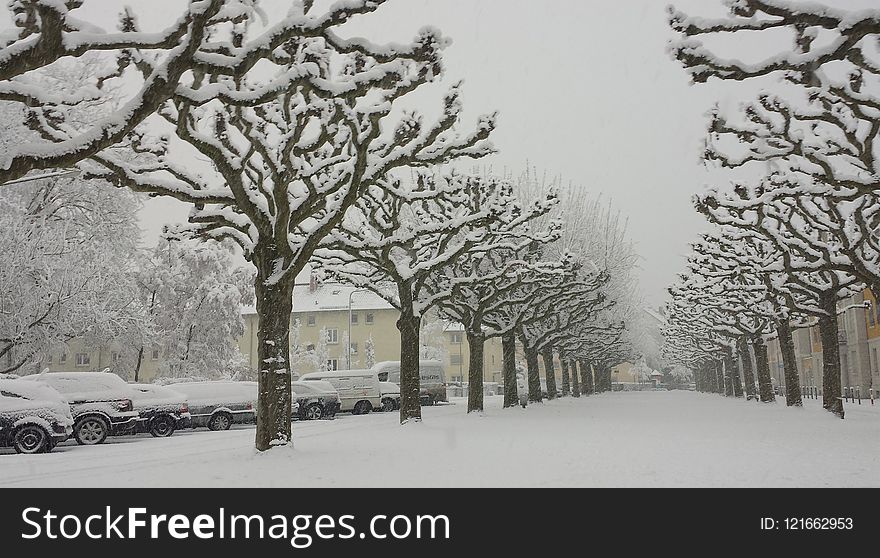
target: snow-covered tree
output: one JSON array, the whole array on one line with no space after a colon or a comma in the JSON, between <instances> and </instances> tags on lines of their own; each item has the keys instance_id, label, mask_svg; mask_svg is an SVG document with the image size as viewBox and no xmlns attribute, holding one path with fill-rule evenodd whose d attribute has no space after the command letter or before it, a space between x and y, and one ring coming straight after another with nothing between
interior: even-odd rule
<instances>
[{"instance_id":1,"label":"snow-covered tree","mask_svg":"<svg viewBox=\"0 0 880 558\"><path fill-rule=\"evenodd\" d=\"M515 220L506 219L490 225L488 233L496 238L495 247L489 250L473 250L462 254L447 264L442 272L434 275L427 286L434 293L449 293L438 298L438 304L444 316L463 326L469 349L468 384L468 412L483 412L484 347L486 340L514 332L525 307L524 301L548 295L539 291L558 278L566 263L537 261L537 246L558 240L560 224L556 221L540 222L556 204L556 194L551 191L527 206L515 200L508 209L511 215L519 215Z\"/></svg>"},{"instance_id":2,"label":"snow-covered tree","mask_svg":"<svg viewBox=\"0 0 880 558\"><path fill-rule=\"evenodd\" d=\"M419 376L420 330L423 319L432 308L452 295L451 287L436 289L437 279L451 263L469 253L487 253L508 241L494 232L517 226L519 217L510 184L501 180L455 174L430 173L426 171L406 180L391 179L375 186L352 208L320 254L323 268L347 283L376 292L400 312L397 324L401 337L401 422L421 419Z\"/></svg>"},{"instance_id":3,"label":"snow-covered tree","mask_svg":"<svg viewBox=\"0 0 880 558\"><path fill-rule=\"evenodd\" d=\"M376 362L375 347L375 343L372 337L372 333L365 342L364 350L365 352L365 365L367 369L372 369Z\"/></svg>"},{"instance_id":4,"label":"snow-covered tree","mask_svg":"<svg viewBox=\"0 0 880 558\"><path fill-rule=\"evenodd\" d=\"M704 82L713 77L728 80L743 80L778 72L786 72L801 81L833 77L833 72L824 71L836 62L844 62L852 68L880 75L880 69L871 58L880 30L880 19L873 10L850 11L816 3L805 3L786 0L724 0L730 15L720 18L690 16L672 7L668 8L671 28L682 35L681 39L669 45L673 56L684 65L694 82ZM753 41L756 34L777 38L760 44L775 51L766 52L763 59L753 62L721 56L703 42L721 36ZM848 77L845 71L842 76L844 84Z\"/></svg>"},{"instance_id":5,"label":"snow-covered tree","mask_svg":"<svg viewBox=\"0 0 880 558\"><path fill-rule=\"evenodd\" d=\"M207 19L189 18L202 27L190 28L181 49L192 48L182 74L166 68L167 59L153 55L151 45L125 47L117 59L118 73L139 75L145 82L160 75L166 84L157 101L150 101L156 115L154 126L131 127L129 118L116 125L126 129L124 148L92 151L83 165L87 176L99 177L118 185L155 196L170 196L193 205L188 224L173 231L180 238L230 239L238 243L257 271L255 283L258 328L259 398L256 445L261 451L290 442L290 375L289 330L293 283L324 236L340 223L347 208L393 169L441 164L460 157L479 157L492 151L487 138L494 126L494 117L482 117L472 133L460 135L455 130L462 109L456 85L445 98L441 118L429 125L416 113L406 112L394 126L388 121L398 100L442 75L441 50L449 43L436 30L425 27L409 45L379 46L360 39L342 39L333 30L357 15L374 11L383 1L358 0L335 3L326 13L312 14L312 2L294 2L287 18L270 27L255 3L247 1L214 2L200 3L200 9L217 8ZM38 103L30 109L30 123L45 140L69 146L82 138L57 118L58 104ZM137 30L137 21L126 12L122 22L126 32ZM183 161L186 156L204 161L201 167ZM249 71L260 61L260 72Z\"/></svg>"},{"instance_id":6,"label":"snow-covered tree","mask_svg":"<svg viewBox=\"0 0 880 558\"><path fill-rule=\"evenodd\" d=\"M329 354L329 333L327 327L322 327L319 332L318 340L312 352L314 362L318 371L327 371L330 359Z\"/></svg>"},{"instance_id":7,"label":"snow-covered tree","mask_svg":"<svg viewBox=\"0 0 880 558\"><path fill-rule=\"evenodd\" d=\"M231 247L215 242L196 244L191 242L162 240L147 260L142 263L139 278L144 305L148 308L152 333L149 344L160 348L164 358L158 374L170 377L229 377L240 360L240 353L235 342L245 331L240 307L252 304L252 272L235 264ZM143 358L144 344L138 348L134 371L135 382Z\"/></svg>"},{"instance_id":8,"label":"snow-covered tree","mask_svg":"<svg viewBox=\"0 0 880 558\"><path fill-rule=\"evenodd\" d=\"M146 321L133 278L139 231L131 216L140 205L133 196L104 185L80 179L47 180L6 187L0 193L0 360L0 371L34 370L53 349L63 348L68 341L79 338L89 347L105 346L126 335L141 337L146 333Z\"/></svg>"}]
</instances>

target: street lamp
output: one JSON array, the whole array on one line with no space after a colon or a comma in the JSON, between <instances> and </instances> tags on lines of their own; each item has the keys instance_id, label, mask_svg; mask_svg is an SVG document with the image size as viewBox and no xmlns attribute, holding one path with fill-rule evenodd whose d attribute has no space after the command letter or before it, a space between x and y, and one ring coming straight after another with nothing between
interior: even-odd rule
<instances>
[{"instance_id":1,"label":"street lamp","mask_svg":"<svg viewBox=\"0 0 880 558\"><path fill-rule=\"evenodd\" d=\"M352 312L352 298L354 294L371 292L364 289L354 289L349 293L348 302L348 308L347 345L346 350L347 370L351 370L351 334Z\"/></svg>"},{"instance_id":2,"label":"street lamp","mask_svg":"<svg viewBox=\"0 0 880 558\"><path fill-rule=\"evenodd\" d=\"M3 186L13 185L33 181L50 178L67 177L72 177L77 176L82 172L78 169L72 169L61 171L34 176L28 176L2 183Z\"/></svg>"},{"instance_id":3,"label":"street lamp","mask_svg":"<svg viewBox=\"0 0 880 558\"><path fill-rule=\"evenodd\" d=\"M460 332L458 341L459 355L460 380L463 384L463 357L462 352L463 336Z\"/></svg>"}]
</instances>

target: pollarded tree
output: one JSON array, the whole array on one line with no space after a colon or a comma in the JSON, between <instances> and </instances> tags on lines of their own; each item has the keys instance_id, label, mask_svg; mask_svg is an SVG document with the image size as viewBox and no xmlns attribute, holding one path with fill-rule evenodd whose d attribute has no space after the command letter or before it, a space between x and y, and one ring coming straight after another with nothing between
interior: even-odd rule
<instances>
[{"instance_id":1,"label":"pollarded tree","mask_svg":"<svg viewBox=\"0 0 880 558\"><path fill-rule=\"evenodd\" d=\"M332 275L352 285L371 290L381 296L400 312L397 324L401 338L401 398L400 423L421 419L419 370L420 328L426 313L453 294L451 285L438 289L439 279L453 262L469 253L481 254L510 246L510 239L501 233L506 229L517 230L522 216L508 182L474 176L430 174L426 171L408 180L391 179L370 187L327 240L319 254L322 267Z\"/></svg>"},{"instance_id":2,"label":"pollarded tree","mask_svg":"<svg viewBox=\"0 0 880 558\"><path fill-rule=\"evenodd\" d=\"M763 403L775 400L773 391L767 351L764 337L773 333L775 319L780 316L778 304L773 304L756 270L744 265L740 256L747 248L736 230L722 230L717 234L705 234L698 242L693 244L693 253L688 261L689 275L686 284L680 286L682 294L693 304L700 307L713 324L713 329L720 334L734 339L741 358L746 394L749 399L756 396L755 379L749 345L754 348L760 399Z\"/></svg>"},{"instance_id":3,"label":"pollarded tree","mask_svg":"<svg viewBox=\"0 0 880 558\"><path fill-rule=\"evenodd\" d=\"M562 281L553 286L556 296L539 304L532 303L529 317L522 321L518 329L518 336L522 346L528 371L529 401L541 402L543 398L540 381L539 364L539 357L542 351L556 346L572 335L575 328L603 329L604 323L598 326L592 325L600 313L614 305L615 301L607 299L601 288L608 282L608 276L603 273L586 273L580 272L572 280Z\"/></svg>"},{"instance_id":4,"label":"pollarded tree","mask_svg":"<svg viewBox=\"0 0 880 558\"><path fill-rule=\"evenodd\" d=\"M537 228L535 222L548 213L557 201L554 193L550 192L545 199L539 200L523 209L517 201L510 206L511 215L520 215L515 219L491 223L488 232L497 239L494 249L483 251L471 250L452 260L442 272L434 275L427 288L435 294L444 293L438 300L439 309L445 317L462 324L466 335L469 349L468 384L468 412L483 412L484 347L486 340L502 336L514 330L521 315L516 312L524 307L520 301L531 293L536 297L541 296L539 291L563 272L566 263L535 261L536 246L556 241L559 237L559 222L550 221L545 229Z\"/></svg>"},{"instance_id":5,"label":"pollarded tree","mask_svg":"<svg viewBox=\"0 0 880 558\"><path fill-rule=\"evenodd\" d=\"M730 118L714 110L704 160L727 169L773 166L760 187L752 191L741 187L734 197L726 196L739 209L747 207L758 208L771 202L788 205L800 218L824 234L817 247L826 253L827 264L858 278L873 289L880 290L880 247L873 231L879 227L878 204L880 177L875 146L880 132L880 118L875 110L847 97L845 92L833 93L811 86L804 106L800 107L777 96L761 95L756 103L747 103L742 110L742 123L731 122ZM718 204L727 203L724 196L718 195Z\"/></svg>"},{"instance_id":6,"label":"pollarded tree","mask_svg":"<svg viewBox=\"0 0 880 558\"><path fill-rule=\"evenodd\" d=\"M843 62L858 70L880 74L880 67L872 59L873 47L880 32L880 16L873 10L849 11L813 3L808 4L776 0L736 0L725 2L729 8L730 15L722 18L707 18L690 16L670 7L670 26L683 37L671 45L671 52L685 67L695 82L705 82L711 77L728 80L743 80L782 71L808 83L824 72L828 78L833 73L824 71L835 62ZM783 36L779 31L788 31L788 44L777 40L774 53L768 53L755 63L721 57L704 44L702 40L722 36L752 41L755 34ZM842 76L844 84L848 76L845 71Z\"/></svg>"},{"instance_id":7,"label":"pollarded tree","mask_svg":"<svg viewBox=\"0 0 880 558\"><path fill-rule=\"evenodd\" d=\"M295 1L286 17L269 26L269 16L261 9L259 0L190 0L174 23L164 29L148 33L138 28L136 16L127 9L122 13L119 31L107 31L79 17L78 10L87 0L17 0L9 5L15 27L0 34L0 98L38 109L65 123L69 110L85 103L110 101L123 89L130 94L109 114L80 129L65 126L66 135L47 142L26 142L5 153L0 161L0 182L16 179L32 170L69 167L114 147L128 143L128 137L140 124L151 121L175 97L189 98L194 105L204 105L216 99L226 106L256 106L265 98L296 87L322 89L331 84L316 64L281 73L259 90L242 91L225 80L213 80L209 87L200 87L201 76L223 76L240 83L266 71L267 66L284 67L290 56L281 52L292 43L325 42L331 50L349 54L375 51L363 41L342 39L334 30L360 15L372 13L388 0L353 0L335 3L323 15L309 15L314 0ZM96 74L91 81L63 91L43 89L31 79L41 71L91 54L107 61L107 69ZM409 47L376 48L382 64L407 54ZM231 27L253 29L239 41L230 41L229 32ZM435 75L439 67L428 63Z\"/></svg>"},{"instance_id":8,"label":"pollarded tree","mask_svg":"<svg viewBox=\"0 0 880 558\"><path fill-rule=\"evenodd\" d=\"M447 43L435 29L424 29L410 45L383 46L338 37L331 29L357 14L371 12L382 2L364 1L338 3L325 14L313 16L301 5L280 25L260 33L249 9L227 25L215 28L195 66L157 111L167 128L153 131L140 128L127 135L129 146L91 155L87 174L151 195L173 197L193 205L188 224L173 231L182 238L230 239L238 243L257 271L255 282L258 328L259 394L256 445L261 451L290 442L290 376L289 333L293 283L324 237L339 224L349 207L395 168L441 164L460 157L481 157L492 150L487 138L494 125L491 117L482 118L474 132L460 137L455 130L461 109L457 85L446 97L441 118L428 126L417 113L405 113L392 128L387 121L396 101L442 74L441 51ZM30 122L48 141L65 142L71 135L44 105L32 108ZM131 66L147 77L162 64L147 52L129 48L120 59L120 70ZM271 64L257 75L241 71L264 57ZM202 169L182 163L187 153L207 162ZM138 157L122 157L133 151Z\"/></svg>"}]
</instances>

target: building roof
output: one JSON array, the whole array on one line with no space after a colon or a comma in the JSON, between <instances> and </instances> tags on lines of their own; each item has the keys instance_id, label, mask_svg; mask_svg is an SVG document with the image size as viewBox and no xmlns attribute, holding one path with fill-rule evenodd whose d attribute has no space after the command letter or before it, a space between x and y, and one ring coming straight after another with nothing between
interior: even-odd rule
<instances>
[{"instance_id":1,"label":"building roof","mask_svg":"<svg viewBox=\"0 0 880 558\"><path fill-rule=\"evenodd\" d=\"M299 284L294 287L293 302L293 309L294 313L330 311L348 311L349 297L351 295L351 307L352 311L373 310L388 310L393 308L388 302L371 291L360 290L352 286L337 283L321 283L313 293L308 284ZM242 308L242 315L256 315L256 310L254 306L247 306Z\"/></svg>"}]
</instances>

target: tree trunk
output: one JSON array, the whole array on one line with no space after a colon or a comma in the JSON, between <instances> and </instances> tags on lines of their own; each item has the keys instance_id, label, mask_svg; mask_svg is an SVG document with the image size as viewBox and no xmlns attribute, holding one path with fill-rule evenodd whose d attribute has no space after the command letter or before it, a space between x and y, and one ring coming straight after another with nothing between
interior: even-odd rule
<instances>
[{"instance_id":1,"label":"tree trunk","mask_svg":"<svg viewBox=\"0 0 880 558\"><path fill-rule=\"evenodd\" d=\"M291 377L289 353L289 330L293 303L292 298L295 276L291 274L273 282L269 282L274 266L271 260L264 265L257 265L258 271L255 283L256 305L259 323L257 336L258 342L258 395L256 437L255 444L258 450L263 451L291 443Z\"/></svg>"},{"instance_id":2,"label":"tree trunk","mask_svg":"<svg viewBox=\"0 0 880 558\"><path fill-rule=\"evenodd\" d=\"M539 362L539 355L537 349L525 347L525 352L528 374L529 402L542 402L543 399L540 381Z\"/></svg>"},{"instance_id":3,"label":"tree trunk","mask_svg":"<svg viewBox=\"0 0 880 558\"><path fill-rule=\"evenodd\" d=\"M755 336L752 340L752 344L755 352L760 399L763 402L775 402L775 395L773 389L767 347L765 342L761 336Z\"/></svg>"},{"instance_id":4,"label":"tree trunk","mask_svg":"<svg viewBox=\"0 0 880 558\"><path fill-rule=\"evenodd\" d=\"M571 385L569 371L567 366L565 363L563 355L560 352L559 356L561 364L562 382L562 395L563 397L567 396L571 393L570 390Z\"/></svg>"},{"instance_id":5,"label":"tree trunk","mask_svg":"<svg viewBox=\"0 0 880 558\"><path fill-rule=\"evenodd\" d=\"M514 407L519 404L517 385L515 358L515 336L512 332L502 336L502 367L504 382L504 408Z\"/></svg>"},{"instance_id":6,"label":"tree trunk","mask_svg":"<svg viewBox=\"0 0 880 558\"><path fill-rule=\"evenodd\" d=\"M785 382L786 398L785 396L787 406L802 406L802 398L799 375L797 365L797 358L793 338L792 329L788 320L780 320L777 325L777 333L782 355Z\"/></svg>"},{"instance_id":7,"label":"tree trunk","mask_svg":"<svg viewBox=\"0 0 880 558\"><path fill-rule=\"evenodd\" d=\"M546 349L541 353L544 361L545 376L547 387L548 399L552 400L556 398L557 394L555 372L553 360L553 352L552 347Z\"/></svg>"},{"instance_id":8,"label":"tree trunk","mask_svg":"<svg viewBox=\"0 0 880 558\"><path fill-rule=\"evenodd\" d=\"M469 352L468 387L468 413L473 412L482 412L484 409L484 393L483 384L484 352L485 336L481 333L476 333L468 332L467 337Z\"/></svg>"},{"instance_id":9,"label":"tree trunk","mask_svg":"<svg viewBox=\"0 0 880 558\"><path fill-rule=\"evenodd\" d=\"M747 338L744 336L739 338L738 342L739 356L742 362L742 366L745 385L745 389L747 400L757 399L757 393L755 385L755 378L749 346Z\"/></svg>"},{"instance_id":10,"label":"tree trunk","mask_svg":"<svg viewBox=\"0 0 880 558\"><path fill-rule=\"evenodd\" d=\"M716 392L720 395L724 395L726 386L725 385L725 378L723 366L722 361L718 360L715 363L716 388Z\"/></svg>"},{"instance_id":11,"label":"tree trunk","mask_svg":"<svg viewBox=\"0 0 880 558\"><path fill-rule=\"evenodd\" d=\"M411 421L416 422L421 421L420 386L420 372L419 368L420 352L420 329L421 321L420 317L414 315L412 299L409 295L409 285L404 288L399 289L401 297L401 311L397 324L400 334L401 347L400 352L400 390L401 394L400 409L400 423L404 424Z\"/></svg>"},{"instance_id":12,"label":"tree trunk","mask_svg":"<svg viewBox=\"0 0 880 558\"><path fill-rule=\"evenodd\" d=\"M596 375L595 390L597 393L608 392L612 391L611 371L611 367L604 363L598 363L596 370Z\"/></svg>"},{"instance_id":13,"label":"tree trunk","mask_svg":"<svg viewBox=\"0 0 880 558\"><path fill-rule=\"evenodd\" d=\"M743 397L743 389L738 360L734 351L730 348L727 358L728 368L732 383L733 393L735 397Z\"/></svg>"},{"instance_id":14,"label":"tree trunk","mask_svg":"<svg viewBox=\"0 0 880 558\"><path fill-rule=\"evenodd\" d=\"M833 294L822 296L821 304L827 315L820 316L818 325L820 330L822 349L823 377L823 408L844 419L844 412L842 396L840 372L840 361L838 339L838 322L836 312L836 299Z\"/></svg>"},{"instance_id":15,"label":"tree trunk","mask_svg":"<svg viewBox=\"0 0 880 558\"><path fill-rule=\"evenodd\" d=\"M141 346L138 353L136 364L134 372L134 382L137 383L139 382L139 372L142 364L143 358L144 348L145 347Z\"/></svg>"},{"instance_id":16,"label":"tree trunk","mask_svg":"<svg viewBox=\"0 0 880 558\"><path fill-rule=\"evenodd\" d=\"M563 370L564 374L570 374L571 379L572 383L572 395L575 397L581 397L580 381L576 370L571 370L569 365L569 361L562 358L561 363Z\"/></svg>"},{"instance_id":17,"label":"tree trunk","mask_svg":"<svg viewBox=\"0 0 880 558\"><path fill-rule=\"evenodd\" d=\"M580 360L581 384L581 390L584 395L590 395L594 393L594 388L593 375L591 363L585 360Z\"/></svg>"}]
</instances>

